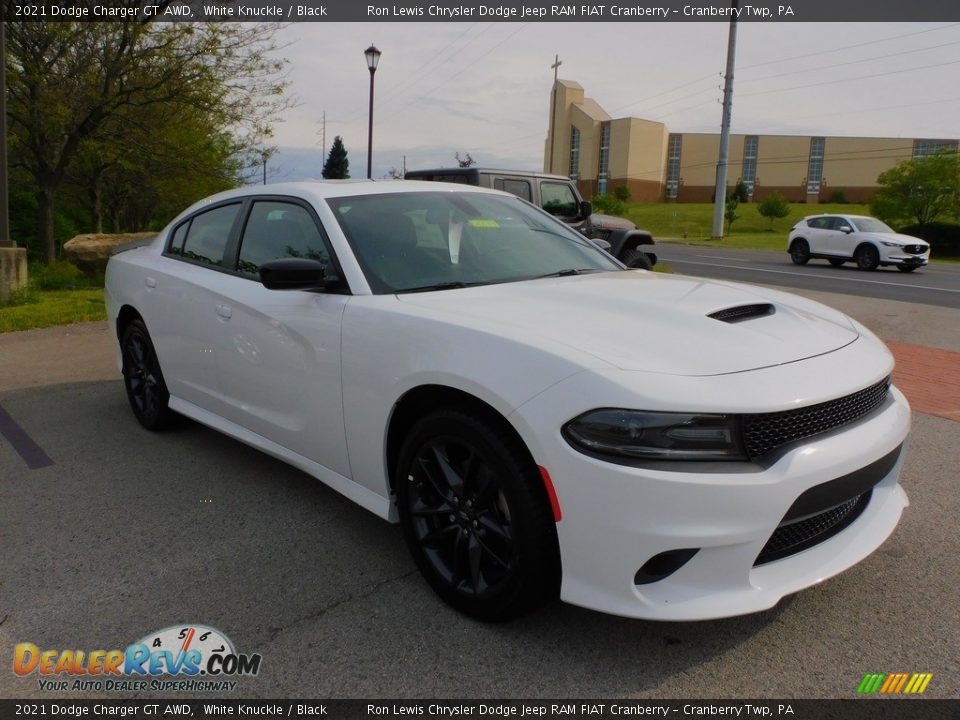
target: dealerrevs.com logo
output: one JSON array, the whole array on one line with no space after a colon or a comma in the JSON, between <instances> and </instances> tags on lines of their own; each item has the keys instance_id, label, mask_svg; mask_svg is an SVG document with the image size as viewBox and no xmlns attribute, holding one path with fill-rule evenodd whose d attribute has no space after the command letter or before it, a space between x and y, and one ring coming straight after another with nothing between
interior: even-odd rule
<instances>
[{"instance_id":1,"label":"dealerrevs.com logo","mask_svg":"<svg viewBox=\"0 0 960 720\"><path fill-rule=\"evenodd\" d=\"M13 668L15 674L22 677L38 674L38 689L46 691L143 691L226 692L234 690L237 684L235 677L256 676L260 670L261 655L237 653L229 638L214 628L197 624L183 624L151 633L123 650L73 650L41 649L33 643L26 642L15 645Z\"/></svg>"}]
</instances>

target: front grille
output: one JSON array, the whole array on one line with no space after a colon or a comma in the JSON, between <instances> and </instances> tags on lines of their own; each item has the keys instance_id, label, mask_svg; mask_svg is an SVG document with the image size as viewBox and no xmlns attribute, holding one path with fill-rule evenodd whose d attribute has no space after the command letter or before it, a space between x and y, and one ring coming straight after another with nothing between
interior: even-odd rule
<instances>
[{"instance_id":1,"label":"front grille","mask_svg":"<svg viewBox=\"0 0 960 720\"><path fill-rule=\"evenodd\" d=\"M862 494L834 507L812 516L780 525L774 532L758 556L754 564L756 566L792 555L822 542L837 534L852 523L865 510L872 494L872 489Z\"/></svg>"},{"instance_id":2,"label":"front grille","mask_svg":"<svg viewBox=\"0 0 960 720\"><path fill-rule=\"evenodd\" d=\"M760 458L779 446L818 434L855 421L866 415L883 403L887 396L891 379L888 377L881 382L845 397L802 408L780 412L748 415L743 416L743 433L747 454L752 459Z\"/></svg>"},{"instance_id":3,"label":"front grille","mask_svg":"<svg viewBox=\"0 0 960 720\"><path fill-rule=\"evenodd\" d=\"M903 249L906 253L913 254L922 254L926 252L926 246L918 245L906 245Z\"/></svg>"}]
</instances>

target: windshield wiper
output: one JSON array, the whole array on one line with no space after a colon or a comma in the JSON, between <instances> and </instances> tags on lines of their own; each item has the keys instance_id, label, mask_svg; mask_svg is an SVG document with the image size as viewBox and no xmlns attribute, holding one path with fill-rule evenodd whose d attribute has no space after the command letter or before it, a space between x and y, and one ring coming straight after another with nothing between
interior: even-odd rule
<instances>
[{"instance_id":1,"label":"windshield wiper","mask_svg":"<svg viewBox=\"0 0 960 720\"><path fill-rule=\"evenodd\" d=\"M600 272L604 271L596 268L583 268L579 269L569 268L536 276L532 279L536 279L552 277L564 277L585 274Z\"/></svg>"},{"instance_id":2,"label":"windshield wiper","mask_svg":"<svg viewBox=\"0 0 960 720\"><path fill-rule=\"evenodd\" d=\"M405 288L394 291L396 294L407 293L420 292L437 291L453 289L458 289L487 284L484 282L472 282L468 283L460 281L451 281L410 288Z\"/></svg>"}]
</instances>

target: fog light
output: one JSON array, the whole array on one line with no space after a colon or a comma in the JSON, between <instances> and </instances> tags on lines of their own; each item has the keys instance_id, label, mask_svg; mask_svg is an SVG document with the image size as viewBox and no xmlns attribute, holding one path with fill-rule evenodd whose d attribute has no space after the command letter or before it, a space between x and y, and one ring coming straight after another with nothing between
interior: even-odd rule
<instances>
[{"instance_id":1,"label":"fog light","mask_svg":"<svg viewBox=\"0 0 960 720\"><path fill-rule=\"evenodd\" d=\"M635 585L641 585L655 583L673 574L691 559L700 549L678 549L661 553L648 560L637 572L634 579Z\"/></svg>"}]
</instances>

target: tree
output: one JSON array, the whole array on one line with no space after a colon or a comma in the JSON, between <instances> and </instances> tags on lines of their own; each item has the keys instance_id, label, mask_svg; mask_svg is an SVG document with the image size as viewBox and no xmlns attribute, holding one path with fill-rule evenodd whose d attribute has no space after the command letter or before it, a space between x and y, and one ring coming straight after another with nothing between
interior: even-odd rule
<instances>
[{"instance_id":1,"label":"tree","mask_svg":"<svg viewBox=\"0 0 960 720\"><path fill-rule=\"evenodd\" d=\"M739 219L740 216L735 213L740 203L739 198L734 194L728 198L725 207L724 215L727 222L727 234L729 234L730 228L735 220Z\"/></svg>"},{"instance_id":2,"label":"tree","mask_svg":"<svg viewBox=\"0 0 960 720\"><path fill-rule=\"evenodd\" d=\"M111 157L99 158L100 142L119 143L121 159L137 149L127 123L155 124L150 111L163 109L162 115L178 123L178 111L201 116L204 126L229 132L234 151L248 152L270 134L269 122L290 105L283 94L286 83L279 77L286 61L273 59L275 25L236 23L43 22L7 21L7 73L12 165L25 171L36 194L39 218L38 241L44 261L55 260L54 217L56 197L84 152L88 169L98 175L113 163ZM140 7L140 0L118 0L117 5L129 8ZM175 163L186 157L182 149L167 160Z\"/></svg>"},{"instance_id":3,"label":"tree","mask_svg":"<svg viewBox=\"0 0 960 720\"><path fill-rule=\"evenodd\" d=\"M960 155L955 151L943 150L934 155L905 160L879 175L878 183L881 187L871 201L871 210L877 217L892 222L914 221L922 226L939 219L956 215L960 199Z\"/></svg>"},{"instance_id":4,"label":"tree","mask_svg":"<svg viewBox=\"0 0 960 720\"><path fill-rule=\"evenodd\" d=\"M465 153L465 157L461 159L459 152L455 152L455 157L459 167L463 168L467 168L472 166L476 164L476 162L469 153Z\"/></svg>"},{"instance_id":5,"label":"tree","mask_svg":"<svg viewBox=\"0 0 960 720\"><path fill-rule=\"evenodd\" d=\"M339 135L334 138L332 146L322 171L322 177L326 179L346 179L350 177L349 172L349 163L346 150L341 137Z\"/></svg>"},{"instance_id":6,"label":"tree","mask_svg":"<svg viewBox=\"0 0 960 720\"><path fill-rule=\"evenodd\" d=\"M738 180L733 191L733 195L737 198L739 203L745 203L749 202L749 192L746 185L742 180Z\"/></svg>"},{"instance_id":7,"label":"tree","mask_svg":"<svg viewBox=\"0 0 960 720\"><path fill-rule=\"evenodd\" d=\"M782 194L773 191L757 208L760 215L770 220L770 229L773 229L774 220L786 217L790 214L790 208L789 204Z\"/></svg>"}]
</instances>

